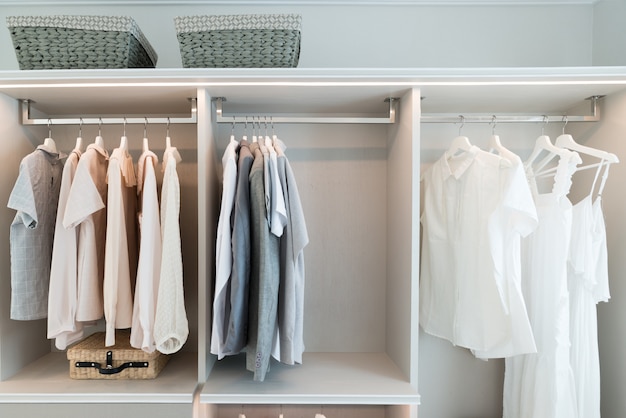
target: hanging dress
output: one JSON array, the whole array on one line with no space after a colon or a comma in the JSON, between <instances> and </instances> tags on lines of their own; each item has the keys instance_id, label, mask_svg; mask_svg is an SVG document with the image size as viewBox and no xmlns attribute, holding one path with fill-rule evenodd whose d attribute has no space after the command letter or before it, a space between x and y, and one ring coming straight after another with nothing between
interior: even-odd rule
<instances>
[{"instance_id":1,"label":"hanging dress","mask_svg":"<svg viewBox=\"0 0 626 418\"><path fill-rule=\"evenodd\" d=\"M567 263L572 223L572 206L567 197L571 184L571 177L580 159L576 153L567 151L559 160L551 192L540 194L536 192L537 186L533 188L539 223L537 229L522 241L522 288L538 352L507 358L504 385L503 418L567 418L578 417L576 404L573 373L570 365L569 300L567 285ZM526 171L532 186L536 186L536 179L531 167Z\"/></svg>"},{"instance_id":2,"label":"hanging dress","mask_svg":"<svg viewBox=\"0 0 626 418\"><path fill-rule=\"evenodd\" d=\"M575 379L578 410L580 418L600 418L600 372L598 346L596 303L607 302L610 298L608 282L608 267L605 225L601 205L601 192L608 174L608 165L603 165L606 167L598 195L594 202L593 197L595 185L604 162L601 162L592 185L591 193L573 207L573 224L568 266L568 284L570 295L570 330L572 345L570 356Z\"/></svg>"}]
</instances>

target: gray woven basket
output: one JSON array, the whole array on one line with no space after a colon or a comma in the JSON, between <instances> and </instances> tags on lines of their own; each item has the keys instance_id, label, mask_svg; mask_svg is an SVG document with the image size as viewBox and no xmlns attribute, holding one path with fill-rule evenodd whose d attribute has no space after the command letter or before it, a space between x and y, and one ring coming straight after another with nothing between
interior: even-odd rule
<instances>
[{"instance_id":1,"label":"gray woven basket","mask_svg":"<svg viewBox=\"0 0 626 418\"><path fill-rule=\"evenodd\" d=\"M157 55L132 18L120 16L29 16L7 17L7 26L9 27L20 69L24 70L45 69L95 69L118 68L154 68L157 61Z\"/></svg>"},{"instance_id":2,"label":"gray woven basket","mask_svg":"<svg viewBox=\"0 0 626 418\"><path fill-rule=\"evenodd\" d=\"M187 68L281 68L297 67L300 53L301 25L301 16L294 14L262 14L260 15L224 15L175 17L175 23L181 54L183 66Z\"/></svg>"}]
</instances>

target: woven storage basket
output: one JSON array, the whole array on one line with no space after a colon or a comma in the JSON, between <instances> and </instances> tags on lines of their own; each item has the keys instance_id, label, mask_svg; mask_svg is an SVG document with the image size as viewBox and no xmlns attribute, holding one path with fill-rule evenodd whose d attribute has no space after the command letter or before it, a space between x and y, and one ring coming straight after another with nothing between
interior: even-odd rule
<instances>
[{"instance_id":1,"label":"woven storage basket","mask_svg":"<svg viewBox=\"0 0 626 418\"><path fill-rule=\"evenodd\" d=\"M16 16L7 17L7 22L12 38L20 69L24 70L45 69L95 69L118 68L154 68L157 61L157 55L132 18L121 16L80 16L59 15L55 16Z\"/></svg>"},{"instance_id":2,"label":"woven storage basket","mask_svg":"<svg viewBox=\"0 0 626 418\"><path fill-rule=\"evenodd\" d=\"M155 379L168 362L169 357L159 352L147 353L142 350L130 347L130 331L125 330L116 332L116 345L111 347L105 347L105 332L95 333L68 349L67 354L70 370L70 378L75 379L108 379L112 380L133 379Z\"/></svg>"},{"instance_id":3,"label":"woven storage basket","mask_svg":"<svg viewBox=\"0 0 626 418\"><path fill-rule=\"evenodd\" d=\"M301 25L301 16L294 14L262 14L258 15L223 15L176 17L175 23L183 64L187 68L258 68L297 67L300 53Z\"/></svg>"}]
</instances>

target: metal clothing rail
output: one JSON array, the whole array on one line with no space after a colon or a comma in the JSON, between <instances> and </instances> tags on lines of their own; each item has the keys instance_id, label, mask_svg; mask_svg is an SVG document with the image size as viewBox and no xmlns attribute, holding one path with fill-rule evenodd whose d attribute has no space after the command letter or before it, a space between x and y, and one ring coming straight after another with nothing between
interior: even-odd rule
<instances>
[{"instance_id":1,"label":"metal clothing rail","mask_svg":"<svg viewBox=\"0 0 626 418\"><path fill-rule=\"evenodd\" d=\"M384 101L389 104L389 112L387 117L335 117L313 116L309 117L291 116L270 116L270 123L315 124L391 124L396 123L396 109L399 98L388 98ZM223 112L223 104L227 99L223 97L214 98L216 105L216 123L252 123L251 116L226 116Z\"/></svg>"},{"instance_id":2,"label":"metal clothing rail","mask_svg":"<svg viewBox=\"0 0 626 418\"><path fill-rule=\"evenodd\" d=\"M591 101L591 115L500 115L470 114L466 115L450 114L431 114L425 113L420 116L420 123L426 123L498 123L544 123L559 122L563 123L574 122L596 122L600 121L600 113L596 102L604 96L592 96L585 99Z\"/></svg>"},{"instance_id":3,"label":"metal clothing rail","mask_svg":"<svg viewBox=\"0 0 626 418\"><path fill-rule=\"evenodd\" d=\"M88 117L84 118L80 117L56 118L31 118L30 113L32 101L28 99L24 99L20 100L21 114L21 123L25 125L83 125L140 124L193 124L197 123L197 100L193 98L188 100L190 100L191 108L189 117L152 117L148 116L142 117Z\"/></svg>"}]
</instances>

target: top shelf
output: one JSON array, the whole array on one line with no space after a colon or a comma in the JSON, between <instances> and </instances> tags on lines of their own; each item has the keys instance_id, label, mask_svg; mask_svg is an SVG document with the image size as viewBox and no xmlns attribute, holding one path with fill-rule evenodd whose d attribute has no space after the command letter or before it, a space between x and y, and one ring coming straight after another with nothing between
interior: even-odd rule
<instances>
[{"instance_id":1,"label":"top shelf","mask_svg":"<svg viewBox=\"0 0 626 418\"><path fill-rule=\"evenodd\" d=\"M226 96L225 110L230 113L249 112L262 106L267 113L289 109L295 113L336 113L341 112L380 113L385 111L384 98L401 95L411 88L419 88L423 97L422 108L423 113L442 113L447 112L480 113L504 112L508 113L549 112L559 113L581 104L588 96L607 95L626 88L626 67L546 67L542 68L449 68L387 69L152 69L0 71L0 92L16 99L30 99L36 102L35 108L47 114L58 115L131 113L136 109L153 114L185 114L188 110L188 99L195 96L198 88L206 88L213 97Z\"/></svg>"}]
</instances>

